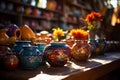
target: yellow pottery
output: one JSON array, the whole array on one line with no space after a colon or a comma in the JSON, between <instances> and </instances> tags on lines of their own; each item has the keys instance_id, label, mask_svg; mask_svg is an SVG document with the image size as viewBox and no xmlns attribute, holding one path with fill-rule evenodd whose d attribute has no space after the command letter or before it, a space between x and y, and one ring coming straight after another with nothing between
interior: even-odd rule
<instances>
[{"instance_id":1,"label":"yellow pottery","mask_svg":"<svg viewBox=\"0 0 120 80\"><path fill-rule=\"evenodd\" d=\"M20 28L21 39L27 40L31 40L36 38L36 35L35 34L29 26L25 25Z\"/></svg>"},{"instance_id":2,"label":"yellow pottery","mask_svg":"<svg viewBox=\"0 0 120 80\"><path fill-rule=\"evenodd\" d=\"M9 38L7 34L6 35L7 29L1 29L0 32L0 43L1 45L5 45L8 44L9 40Z\"/></svg>"}]
</instances>

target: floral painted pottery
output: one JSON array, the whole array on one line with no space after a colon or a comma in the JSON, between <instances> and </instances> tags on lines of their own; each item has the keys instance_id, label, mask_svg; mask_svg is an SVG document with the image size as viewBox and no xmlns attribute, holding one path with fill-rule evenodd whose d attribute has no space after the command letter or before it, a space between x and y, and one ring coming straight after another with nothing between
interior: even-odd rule
<instances>
[{"instance_id":1,"label":"floral painted pottery","mask_svg":"<svg viewBox=\"0 0 120 80\"><path fill-rule=\"evenodd\" d=\"M15 46L14 44L13 51L17 54L15 55L19 55L19 52L22 50L23 46L30 46L31 41L16 41Z\"/></svg>"},{"instance_id":2,"label":"floral painted pottery","mask_svg":"<svg viewBox=\"0 0 120 80\"><path fill-rule=\"evenodd\" d=\"M20 64L21 68L26 69L33 69L39 67L42 61L42 56L41 52L37 49L37 46L23 46L23 48L20 52L19 58L20 60Z\"/></svg>"},{"instance_id":3,"label":"floral painted pottery","mask_svg":"<svg viewBox=\"0 0 120 80\"><path fill-rule=\"evenodd\" d=\"M77 40L73 46L72 49L71 55L74 60L79 61L87 61L88 59L91 55L91 48L87 41L88 40Z\"/></svg>"},{"instance_id":4,"label":"floral painted pottery","mask_svg":"<svg viewBox=\"0 0 120 80\"><path fill-rule=\"evenodd\" d=\"M1 29L0 32L0 44L3 45L9 44L9 36L6 34L7 30L5 29Z\"/></svg>"},{"instance_id":5,"label":"floral painted pottery","mask_svg":"<svg viewBox=\"0 0 120 80\"><path fill-rule=\"evenodd\" d=\"M53 42L48 45L46 47L44 51L44 54L47 62L53 67L60 67L65 65L69 59L70 57L71 49L63 42Z\"/></svg>"}]
</instances>

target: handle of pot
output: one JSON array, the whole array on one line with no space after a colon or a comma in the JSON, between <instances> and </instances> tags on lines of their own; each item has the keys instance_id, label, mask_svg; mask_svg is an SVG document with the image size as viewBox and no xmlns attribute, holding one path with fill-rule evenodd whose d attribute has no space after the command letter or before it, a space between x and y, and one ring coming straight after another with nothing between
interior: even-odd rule
<instances>
[{"instance_id":1,"label":"handle of pot","mask_svg":"<svg viewBox=\"0 0 120 80\"><path fill-rule=\"evenodd\" d=\"M16 29L14 35L16 38L16 39L20 39L21 37L21 33L20 29Z\"/></svg>"}]
</instances>

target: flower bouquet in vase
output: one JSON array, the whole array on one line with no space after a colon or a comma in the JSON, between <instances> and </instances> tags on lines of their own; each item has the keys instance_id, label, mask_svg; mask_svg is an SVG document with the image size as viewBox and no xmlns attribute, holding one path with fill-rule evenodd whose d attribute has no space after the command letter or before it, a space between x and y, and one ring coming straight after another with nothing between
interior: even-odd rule
<instances>
[{"instance_id":1,"label":"flower bouquet in vase","mask_svg":"<svg viewBox=\"0 0 120 80\"><path fill-rule=\"evenodd\" d=\"M80 29L72 29L69 34L70 35L74 38L75 42L73 46L72 47L72 52L71 53L73 60L80 61L87 61L91 54L91 51L92 49L88 43L88 32L84 30Z\"/></svg>"},{"instance_id":2,"label":"flower bouquet in vase","mask_svg":"<svg viewBox=\"0 0 120 80\"><path fill-rule=\"evenodd\" d=\"M95 37L96 33L99 37L100 37L100 34L97 34L97 33L102 32L100 30L101 26L102 16L100 13L96 12L92 12L86 16L86 20L88 25L87 26L87 27L89 31L89 39L95 40Z\"/></svg>"},{"instance_id":3,"label":"flower bouquet in vase","mask_svg":"<svg viewBox=\"0 0 120 80\"><path fill-rule=\"evenodd\" d=\"M62 29L58 28L54 28L53 30L53 34L52 34L54 41L52 42L47 46L46 47L44 52L46 60L50 65L50 66L55 67L59 67L64 66L67 62L69 60L71 51L70 47L66 45L66 43L61 41L62 37L66 36L65 35L64 31Z\"/></svg>"}]
</instances>

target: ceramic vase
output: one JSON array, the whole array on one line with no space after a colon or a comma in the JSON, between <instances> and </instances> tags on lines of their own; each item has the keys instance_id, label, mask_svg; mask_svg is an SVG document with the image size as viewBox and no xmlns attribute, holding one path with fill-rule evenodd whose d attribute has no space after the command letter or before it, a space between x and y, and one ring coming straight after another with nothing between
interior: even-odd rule
<instances>
[{"instance_id":1,"label":"ceramic vase","mask_svg":"<svg viewBox=\"0 0 120 80\"><path fill-rule=\"evenodd\" d=\"M30 46L31 41L16 41L14 46L13 49L13 50L18 57L20 51L22 50L23 46Z\"/></svg>"},{"instance_id":2,"label":"ceramic vase","mask_svg":"<svg viewBox=\"0 0 120 80\"><path fill-rule=\"evenodd\" d=\"M8 48L6 51L6 56L5 54L4 61L3 59L5 69L10 70L14 70L18 67L19 61L18 57L13 53L15 52L12 52L12 50Z\"/></svg>"},{"instance_id":3,"label":"ceramic vase","mask_svg":"<svg viewBox=\"0 0 120 80\"><path fill-rule=\"evenodd\" d=\"M65 65L69 59L70 57L71 50L69 46L65 44L67 43L64 42L53 42L48 45L46 47L44 51L45 56L46 60L50 65L50 66L55 67L60 67Z\"/></svg>"},{"instance_id":4,"label":"ceramic vase","mask_svg":"<svg viewBox=\"0 0 120 80\"><path fill-rule=\"evenodd\" d=\"M92 50L90 46L91 45L89 45L87 40L76 40L75 44L73 45L71 55L73 59L73 60L80 61L87 61L90 56L91 56L91 52Z\"/></svg>"},{"instance_id":5,"label":"ceramic vase","mask_svg":"<svg viewBox=\"0 0 120 80\"><path fill-rule=\"evenodd\" d=\"M37 48L37 46L23 46L23 48L20 52L19 58L20 62L20 67L24 69L34 69L40 66L40 65L42 61L42 57L41 53Z\"/></svg>"},{"instance_id":6,"label":"ceramic vase","mask_svg":"<svg viewBox=\"0 0 120 80\"><path fill-rule=\"evenodd\" d=\"M99 55L103 55L105 53L107 46L106 48L107 44L105 39L99 39L97 40L98 42L98 49L99 47L98 53Z\"/></svg>"}]
</instances>

